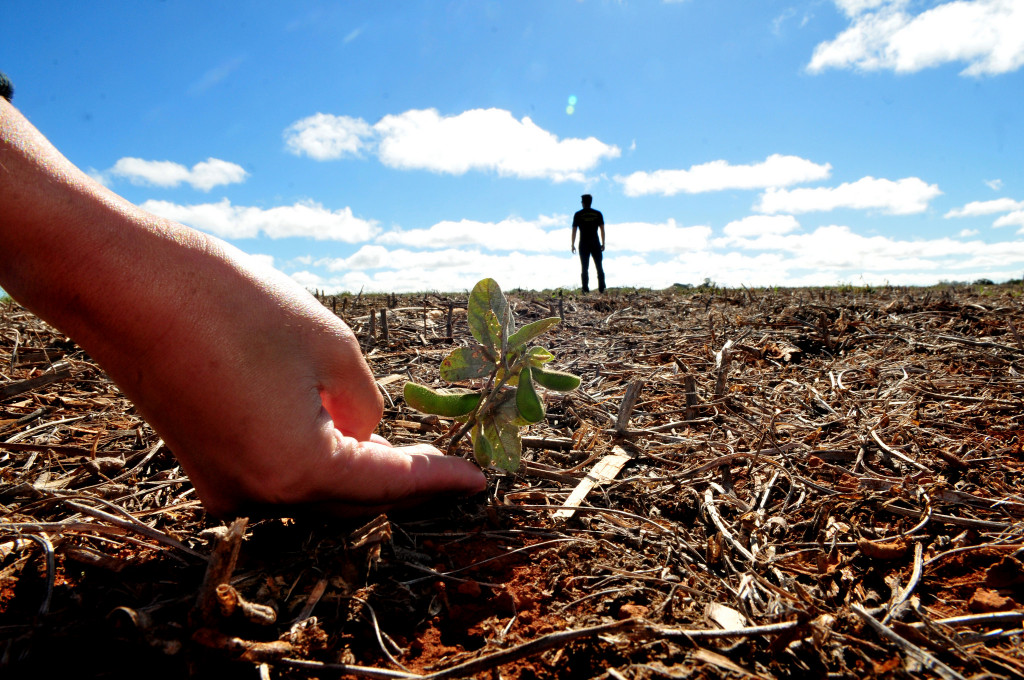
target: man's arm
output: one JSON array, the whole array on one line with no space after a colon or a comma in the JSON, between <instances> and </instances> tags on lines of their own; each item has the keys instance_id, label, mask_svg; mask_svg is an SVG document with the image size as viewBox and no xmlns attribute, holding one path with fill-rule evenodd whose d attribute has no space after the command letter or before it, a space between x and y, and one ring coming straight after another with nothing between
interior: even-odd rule
<instances>
[{"instance_id":1,"label":"man's arm","mask_svg":"<svg viewBox=\"0 0 1024 680\"><path fill-rule=\"evenodd\" d=\"M70 336L98 361L170 447L188 473L200 498L212 513L281 512L280 506L313 506L341 514L369 513L443 493L481 491L486 483L478 467L460 458L443 456L430 445L395 448L373 433L382 415L382 398L351 330L292 280L276 271L258 269L247 256L220 240L145 212L95 182L67 160L6 100L0 100L0 283L16 300Z\"/></svg>"},{"instance_id":2,"label":"man's arm","mask_svg":"<svg viewBox=\"0 0 1024 680\"><path fill-rule=\"evenodd\" d=\"M601 246L601 251L603 252L605 248L606 239L605 234L605 226L603 222L600 224Z\"/></svg>"},{"instance_id":3,"label":"man's arm","mask_svg":"<svg viewBox=\"0 0 1024 680\"><path fill-rule=\"evenodd\" d=\"M576 252L576 248L575 244L576 242L577 226L574 221L572 228L571 243L571 252L574 253Z\"/></svg>"}]
</instances>

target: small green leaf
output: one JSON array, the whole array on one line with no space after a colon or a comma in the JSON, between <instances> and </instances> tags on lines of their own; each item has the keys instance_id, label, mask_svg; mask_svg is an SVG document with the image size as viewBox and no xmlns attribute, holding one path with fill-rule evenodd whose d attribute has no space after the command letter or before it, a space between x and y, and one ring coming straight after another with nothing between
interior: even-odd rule
<instances>
[{"instance_id":1,"label":"small green leaf","mask_svg":"<svg viewBox=\"0 0 1024 680\"><path fill-rule=\"evenodd\" d=\"M540 367L554 359L554 355L543 347L535 346L529 349L527 353L528 360L530 365L536 367Z\"/></svg>"},{"instance_id":2,"label":"small green leaf","mask_svg":"<svg viewBox=\"0 0 1024 680\"><path fill-rule=\"evenodd\" d=\"M537 393L532 379L530 366L526 366L521 371L516 392L516 405L520 416L529 423L537 423L545 418L545 409L544 404Z\"/></svg>"},{"instance_id":3,"label":"small green leaf","mask_svg":"<svg viewBox=\"0 0 1024 680\"><path fill-rule=\"evenodd\" d=\"M548 389L564 392L568 392L577 389L581 383L581 379L577 376L566 372L546 369L541 367L534 366L532 376L535 381L542 386Z\"/></svg>"},{"instance_id":4,"label":"small green leaf","mask_svg":"<svg viewBox=\"0 0 1024 680\"><path fill-rule=\"evenodd\" d=\"M522 444L519 434L519 427L512 424L491 418L487 418L483 424L483 436L488 442L491 448L490 455L491 455L490 464L509 472L515 472L518 468L521 460Z\"/></svg>"},{"instance_id":5,"label":"small green leaf","mask_svg":"<svg viewBox=\"0 0 1024 680\"><path fill-rule=\"evenodd\" d=\"M503 336L502 325L496 314L492 310L488 310L485 315L487 335L489 342L489 346L493 348L496 354L502 354L504 351L505 336Z\"/></svg>"},{"instance_id":6,"label":"small green leaf","mask_svg":"<svg viewBox=\"0 0 1024 680\"><path fill-rule=\"evenodd\" d=\"M473 411L482 399L480 393L466 390L437 391L425 386L412 382L406 382L403 391L403 395L407 404L421 412L447 417L454 417L463 416Z\"/></svg>"},{"instance_id":7,"label":"small green leaf","mask_svg":"<svg viewBox=\"0 0 1024 680\"><path fill-rule=\"evenodd\" d=\"M484 347L480 345L457 348L442 361L439 371L441 379L450 382L456 382L468 379L485 377L491 374L496 368L496 363L488 356Z\"/></svg>"},{"instance_id":8,"label":"small green leaf","mask_svg":"<svg viewBox=\"0 0 1024 680\"><path fill-rule=\"evenodd\" d=\"M560 317L550 317L533 322L522 327L508 338L508 348L510 351L522 346L543 333L549 328L559 323Z\"/></svg>"},{"instance_id":9,"label":"small green leaf","mask_svg":"<svg viewBox=\"0 0 1024 680\"><path fill-rule=\"evenodd\" d=\"M500 468L508 472L515 472L520 466L522 450L522 442L519 431L519 427L513 424L503 425L498 427L501 455L494 455L494 464Z\"/></svg>"},{"instance_id":10,"label":"small green leaf","mask_svg":"<svg viewBox=\"0 0 1024 680\"><path fill-rule=\"evenodd\" d=\"M483 424L472 427L471 438L473 446L474 457L479 466L485 469L490 466L493 456L493 447L483 431Z\"/></svg>"},{"instance_id":11,"label":"small green leaf","mask_svg":"<svg viewBox=\"0 0 1024 680\"><path fill-rule=\"evenodd\" d=\"M480 344L491 347L497 350L501 348L502 329L505 330L504 338L511 332L513 325L511 310L508 303L497 282L492 279L488 278L482 280L475 285L469 297L467 308L467 319L471 332ZM493 333L489 327L487 312L493 312L498 323L499 330L496 343L490 341Z\"/></svg>"}]
</instances>

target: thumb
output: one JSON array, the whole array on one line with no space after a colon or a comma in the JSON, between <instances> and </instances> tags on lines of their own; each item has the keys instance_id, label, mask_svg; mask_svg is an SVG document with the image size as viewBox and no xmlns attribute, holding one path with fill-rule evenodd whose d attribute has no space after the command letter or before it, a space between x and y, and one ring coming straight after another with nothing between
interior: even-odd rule
<instances>
[{"instance_id":1,"label":"thumb","mask_svg":"<svg viewBox=\"0 0 1024 680\"><path fill-rule=\"evenodd\" d=\"M390 507L413 504L433 497L451 494L468 494L482 491L486 486L486 478L476 465L460 457L443 455L436 448L425 444L397 447L379 443L379 440L358 442L349 437L336 435L335 449L329 457L321 462L317 476L323 486L310 497L328 501L335 500L351 506Z\"/></svg>"},{"instance_id":2,"label":"thumb","mask_svg":"<svg viewBox=\"0 0 1024 680\"><path fill-rule=\"evenodd\" d=\"M367 441L379 423L383 413L384 401L370 369L363 358L354 336L335 340L331 351L322 359L318 386L323 407L334 422L334 427L342 433L359 441Z\"/></svg>"}]
</instances>

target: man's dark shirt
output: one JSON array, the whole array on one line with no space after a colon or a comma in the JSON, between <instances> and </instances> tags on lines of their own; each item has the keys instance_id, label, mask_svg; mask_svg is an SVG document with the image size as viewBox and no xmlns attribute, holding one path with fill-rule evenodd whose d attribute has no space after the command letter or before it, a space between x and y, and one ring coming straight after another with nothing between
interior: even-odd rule
<instances>
[{"instance_id":1,"label":"man's dark shirt","mask_svg":"<svg viewBox=\"0 0 1024 680\"><path fill-rule=\"evenodd\" d=\"M575 213L573 220L573 227L578 227L580 231L580 245L581 249L585 245L591 247L600 247L600 240L598 236L598 228L604 224L602 212L590 208L583 208Z\"/></svg>"}]
</instances>

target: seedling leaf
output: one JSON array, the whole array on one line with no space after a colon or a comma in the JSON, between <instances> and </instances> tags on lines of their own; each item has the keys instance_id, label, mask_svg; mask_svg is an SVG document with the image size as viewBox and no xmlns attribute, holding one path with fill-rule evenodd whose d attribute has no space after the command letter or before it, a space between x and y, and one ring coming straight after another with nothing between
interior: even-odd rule
<instances>
[{"instance_id":1,"label":"seedling leaf","mask_svg":"<svg viewBox=\"0 0 1024 680\"><path fill-rule=\"evenodd\" d=\"M516 392L516 404L519 415L527 422L532 424L543 420L545 416L545 409L544 404L537 393L531 377L531 366L526 366L521 371Z\"/></svg>"},{"instance_id":2,"label":"seedling leaf","mask_svg":"<svg viewBox=\"0 0 1024 680\"><path fill-rule=\"evenodd\" d=\"M497 350L501 349L502 328L505 330L504 338L511 332L513 324L509 305L497 282L492 279L488 278L482 280L475 285L470 295L467 307L467 319L471 332L479 343ZM497 342L493 342L494 334L489 324L488 312L492 312L498 324Z\"/></svg>"},{"instance_id":3,"label":"seedling leaf","mask_svg":"<svg viewBox=\"0 0 1024 680\"><path fill-rule=\"evenodd\" d=\"M441 379L450 382L456 382L467 379L487 377L497 368L495 362L488 356L484 347L480 345L474 345L469 347L461 347L454 350L442 361L439 371Z\"/></svg>"},{"instance_id":4,"label":"seedling leaf","mask_svg":"<svg viewBox=\"0 0 1024 680\"><path fill-rule=\"evenodd\" d=\"M549 317L533 322L522 327L508 338L508 351L513 351L524 345L538 336L554 325L560 322L560 317Z\"/></svg>"},{"instance_id":5,"label":"seedling leaf","mask_svg":"<svg viewBox=\"0 0 1024 680\"><path fill-rule=\"evenodd\" d=\"M484 432L482 423L476 425L471 432L471 439L473 446L474 457L481 468L486 468L490 466L493 456L493 447Z\"/></svg>"},{"instance_id":6,"label":"seedling leaf","mask_svg":"<svg viewBox=\"0 0 1024 680\"><path fill-rule=\"evenodd\" d=\"M532 378L539 384L548 389L564 392L568 392L574 390L579 387L581 380L578 376L565 372L547 369L539 366L534 366Z\"/></svg>"},{"instance_id":7,"label":"seedling leaf","mask_svg":"<svg viewBox=\"0 0 1024 680\"><path fill-rule=\"evenodd\" d=\"M535 346L529 349L527 353L529 364L534 367L540 367L554 359L554 355L543 347Z\"/></svg>"},{"instance_id":8,"label":"seedling leaf","mask_svg":"<svg viewBox=\"0 0 1024 680\"><path fill-rule=\"evenodd\" d=\"M466 415L473 411L481 401L481 394L475 391L463 390L439 391L408 381L403 388L403 395L407 404L419 411L446 417L457 417Z\"/></svg>"}]
</instances>

